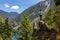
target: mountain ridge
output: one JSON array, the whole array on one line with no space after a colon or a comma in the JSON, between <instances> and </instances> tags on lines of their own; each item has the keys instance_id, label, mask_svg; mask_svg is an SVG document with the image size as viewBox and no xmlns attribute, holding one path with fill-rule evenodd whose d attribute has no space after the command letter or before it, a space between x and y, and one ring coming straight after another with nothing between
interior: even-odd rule
<instances>
[{"instance_id":1,"label":"mountain ridge","mask_svg":"<svg viewBox=\"0 0 60 40\"><path fill-rule=\"evenodd\" d=\"M31 20L31 21L35 18L39 16L39 12L41 8L42 11L44 11L47 5L45 5L45 2L47 1L42 1L32 6L25 10L21 13L19 13L21 14L17 16L14 20L18 22L21 21L21 16L22 18L24 14L27 14ZM41 3L42 5L40 8Z\"/></svg>"},{"instance_id":2,"label":"mountain ridge","mask_svg":"<svg viewBox=\"0 0 60 40\"><path fill-rule=\"evenodd\" d=\"M44 0L46 1L42 1L32 6L25 10L13 20L17 21L15 22L20 22L22 17L23 17L24 14L27 14L31 20L32 22L35 18L39 17L40 12L39 14L40 10L41 11L45 12L44 11L47 7L49 4L50 6L49 7L52 6L55 11L56 9L56 8L54 0Z\"/></svg>"},{"instance_id":3,"label":"mountain ridge","mask_svg":"<svg viewBox=\"0 0 60 40\"><path fill-rule=\"evenodd\" d=\"M5 18L9 18L9 20L10 20L14 19L17 15L18 17L18 13L16 12L7 12L3 10L0 10L0 16L4 18L5 20Z\"/></svg>"}]
</instances>

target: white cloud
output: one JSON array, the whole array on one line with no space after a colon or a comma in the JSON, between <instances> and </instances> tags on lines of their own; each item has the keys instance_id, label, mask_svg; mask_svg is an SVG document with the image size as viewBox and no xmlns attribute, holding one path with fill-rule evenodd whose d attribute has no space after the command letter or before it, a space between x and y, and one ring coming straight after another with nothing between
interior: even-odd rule
<instances>
[{"instance_id":1,"label":"white cloud","mask_svg":"<svg viewBox=\"0 0 60 40\"><path fill-rule=\"evenodd\" d=\"M20 9L19 8L19 6L15 5L16 6L12 6L11 9L16 10Z\"/></svg>"},{"instance_id":2,"label":"white cloud","mask_svg":"<svg viewBox=\"0 0 60 40\"><path fill-rule=\"evenodd\" d=\"M10 7L9 4L4 4L5 7L8 8Z\"/></svg>"}]
</instances>

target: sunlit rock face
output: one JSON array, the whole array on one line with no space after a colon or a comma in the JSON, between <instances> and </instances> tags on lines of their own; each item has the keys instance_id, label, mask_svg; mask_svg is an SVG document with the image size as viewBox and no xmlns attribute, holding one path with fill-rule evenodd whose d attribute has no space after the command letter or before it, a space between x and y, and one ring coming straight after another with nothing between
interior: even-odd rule
<instances>
[{"instance_id":1,"label":"sunlit rock face","mask_svg":"<svg viewBox=\"0 0 60 40\"><path fill-rule=\"evenodd\" d=\"M45 0L47 1L51 4L49 5L52 6L55 11L56 9L55 1L53 0Z\"/></svg>"},{"instance_id":2,"label":"sunlit rock face","mask_svg":"<svg viewBox=\"0 0 60 40\"><path fill-rule=\"evenodd\" d=\"M47 6L46 4L45 6L45 1L42 1L30 7L21 13L15 20L18 22L21 20L22 15L24 15L26 13L29 17L31 20L31 21L37 17L39 16L39 12L40 10L44 11Z\"/></svg>"},{"instance_id":3,"label":"sunlit rock face","mask_svg":"<svg viewBox=\"0 0 60 40\"><path fill-rule=\"evenodd\" d=\"M56 9L55 1L53 0L51 0L51 4L53 7L55 11Z\"/></svg>"},{"instance_id":4,"label":"sunlit rock face","mask_svg":"<svg viewBox=\"0 0 60 40\"><path fill-rule=\"evenodd\" d=\"M40 12L39 14L40 9L42 11L44 11L47 7L48 5L52 5L52 6L55 10L55 5L54 0L43 0L45 1L40 1L40 2L30 7L24 11L17 17L16 18L15 20L18 22L20 21L22 16L26 13L28 15L32 22L35 18L39 17Z\"/></svg>"}]
</instances>

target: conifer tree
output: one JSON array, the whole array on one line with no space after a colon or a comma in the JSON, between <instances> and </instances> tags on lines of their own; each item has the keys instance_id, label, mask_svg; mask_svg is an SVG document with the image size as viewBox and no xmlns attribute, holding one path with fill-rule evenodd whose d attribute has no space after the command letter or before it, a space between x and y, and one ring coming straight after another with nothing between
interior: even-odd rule
<instances>
[{"instance_id":1,"label":"conifer tree","mask_svg":"<svg viewBox=\"0 0 60 40\"><path fill-rule=\"evenodd\" d=\"M5 20L5 26L4 26L6 37L7 38L11 39L12 35L12 28L9 24L8 22L8 18L6 19Z\"/></svg>"},{"instance_id":2,"label":"conifer tree","mask_svg":"<svg viewBox=\"0 0 60 40\"><path fill-rule=\"evenodd\" d=\"M25 14L22 19L21 21L21 25L19 29L21 36L22 34L23 40L31 40L32 32L33 27L32 26L30 22L30 21L29 17Z\"/></svg>"},{"instance_id":3,"label":"conifer tree","mask_svg":"<svg viewBox=\"0 0 60 40\"><path fill-rule=\"evenodd\" d=\"M52 27L54 23L54 19L56 15L55 12L51 6L50 9L48 13L47 12L44 19L48 26L49 25L51 27Z\"/></svg>"},{"instance_id":4,"label":"conifer tree","mask_svg":"<svg viewBox=\"0 0 60 40\"><path fill-rule=\"evenodd\" d=\"M5 23L1 23L0 26L0 34L3 39L4 40L9 40L7 39L12 40L11 36L12 38L12 28L8 23L8 19L9 18L5 19Z\"/></svg>"}]
</instances>

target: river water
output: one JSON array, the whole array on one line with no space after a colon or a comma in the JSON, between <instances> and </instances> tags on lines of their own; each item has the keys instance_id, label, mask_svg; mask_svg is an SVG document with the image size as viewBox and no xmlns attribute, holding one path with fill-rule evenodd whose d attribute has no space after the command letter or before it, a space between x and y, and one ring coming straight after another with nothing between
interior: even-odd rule
<instances>
[{"instance_id":1,"label":"river water","mask_svg":"<svg viewBox=\"0 0 60 40\"><path fill-rule=\"evenodd\" d=\"M20 36L19 34L14 34L12 38L13 40L17 40Z\"/></svg>"}]
</instances>

